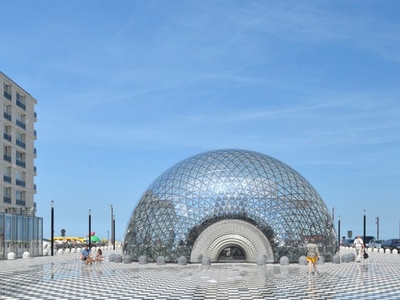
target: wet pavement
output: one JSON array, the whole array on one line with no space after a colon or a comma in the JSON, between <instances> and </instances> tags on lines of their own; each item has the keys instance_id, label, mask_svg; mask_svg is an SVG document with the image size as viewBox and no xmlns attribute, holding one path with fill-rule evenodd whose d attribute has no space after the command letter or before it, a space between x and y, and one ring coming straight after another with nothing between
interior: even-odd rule
<instances>
[{"instance_id":1,"label":"wet pavement","mask_svg":"<svg viewBox=\"0 0 400 300\"><path fill-rule=\"evenodd\" d=\"M207 266L199 264L189 264L183 267L176 264L157 265L153 262L143 266L135 262L129 264L105 261L91 265L86 265L81 262L77 253L62 254L24 259L0 261L0 299L140 299L144 300L159 299L171 300L186 299L218 299L222 300L241 299L400 299L400 254L373 253L369 253L369 258L359 263L354 262L335 264L328 262L318 265L319 274L308 275L306 266L293 263L286 267L276 264L262 266L246 263L218 263ZM104 250L106 259L111 253L121 253L120 250ZM340 255L355 251L341 249Z\"/></svg>"}]
</instances>

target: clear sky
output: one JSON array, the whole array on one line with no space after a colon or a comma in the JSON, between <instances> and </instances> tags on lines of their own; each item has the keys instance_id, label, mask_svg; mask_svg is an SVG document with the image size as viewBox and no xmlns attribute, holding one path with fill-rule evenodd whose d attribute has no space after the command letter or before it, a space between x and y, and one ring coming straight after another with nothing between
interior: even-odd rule
<instances>
[{"instance_id":1,"label":"clear sky","mask_svg":"<svg viewBox=\"0 0 400 300\"><path fill-rule=\"evenodd\" d=\"M37 215L44 218L44 237L50 237L50 202L55 200L55 236L64 228L68 235L86 236L88 229L88 210L92 210L92 228L100 238L109 236L112 203L116 219L116 239L122 239L130 216L142 194L155 178L175 163L200 152L224 148L237 148L258 151L285 162L305 177L318 191L330 211L335 208L335 225L340 214L342 236L349 230L362 235L364 208L367 216L367 235L376 235L375 217L380 217L380 238L398 237L400 220L399 198L400 168L400 1L241 1L200 0L196 1L94 1L15 0L2 3L1 23L0 70L16 82L37 99L37 178Z\"/></svg>"}]
</instances>

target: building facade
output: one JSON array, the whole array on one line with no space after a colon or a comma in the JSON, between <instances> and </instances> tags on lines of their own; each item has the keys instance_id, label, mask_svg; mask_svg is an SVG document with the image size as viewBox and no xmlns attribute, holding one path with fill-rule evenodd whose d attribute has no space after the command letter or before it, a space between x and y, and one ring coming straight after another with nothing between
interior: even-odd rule
<instances>
[{"instance_id":1,"label":"building facade","mask_svg":"<svg viewBox=\"0 0 400 300\"><path fill-rule=\"evenodd\" d=\"M37 120L35 109L37 101L27 92L3 73L0 71L0 78L1 124L3 133L0 138L2 151L1 164L2 176L0 180L1 184L0 195L0 258L5 258L8 252L15 252L18 258L24 251L28 251L35 255L41 255L42 245L42 219L36 217L36 205L34 198L36 191L36 187L34 179L36 175L36 167L34 162L37 155L34 143L37 137L34 125Z\"/></svg>"},{"instance_id":2,"label":"building facade","mask_svg":"<svg viewBox=\"0 0 400 300\"><path fill-rule=\"evenodd\" d=\"M287 256L290 261L296 261L305 254L305 245L311 239L318 243L322 255L328 260L336 253L338 245L332 219L324 202L318 193L306 179L293 169L279 160L257 152L237 149L227 149L205 152L188 158L176 164L159 176L146 190L132 213L126 229L124 251L136 260L143 255L154 261L160 256L171 262L184 255L190 262L200 262L206 257L212 262L230 260L239 260L255 262L263 258L267 264L278 262L282 256Z\"/></svg>"}]
</instances>

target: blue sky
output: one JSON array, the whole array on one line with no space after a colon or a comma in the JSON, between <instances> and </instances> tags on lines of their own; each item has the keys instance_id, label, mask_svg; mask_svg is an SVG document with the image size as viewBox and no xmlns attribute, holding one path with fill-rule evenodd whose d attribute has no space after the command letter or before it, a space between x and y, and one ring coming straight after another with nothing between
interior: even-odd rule
<instances>
[{"instance_id":1,"label":"blue sky","mask_svg":"<svg viewBox=\"0 0 400 300\"><path fill-rule=\"evenodd\" d=\"M213 149L238 148L261 152L283 161L299 172L316 188L330 211L335 206L335 225L340 214L342 236L349 230L362 235L364 208L367 216L367 235L376 235L375 217L380 217L380 238L399 237L400 216L398 187L400 183L400 34L400 1L112 1L27 1L15 0L3 5L0 56L1 70L37 99L37 152L37 215L44 218L44 237L50 237L50 202L55 201L55 235L64 227L69 235L86 236L89 208L92 212L92 229L101 237L107 238L110 227L110 204L114 207L117 239L121 239L132 211L142 194L155 178L172 165L192 155Z\"/></svg>"}]
</instances>

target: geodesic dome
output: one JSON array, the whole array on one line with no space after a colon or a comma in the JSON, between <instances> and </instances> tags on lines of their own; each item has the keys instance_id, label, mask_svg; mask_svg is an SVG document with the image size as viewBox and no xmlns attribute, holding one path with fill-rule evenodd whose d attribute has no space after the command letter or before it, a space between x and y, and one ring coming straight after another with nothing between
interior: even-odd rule
<instances>
[{"instance_id":1,"label":"geodesic dome","mask_svg":"<svg viewBox=\"0 0 400 300\"><path fill-rule=\"evenodd\" d=\"M154 260L159 256L164 256L167 261L176 261L178 257L184 256L194 261L201 259L202 255L217 256L228 246L236 246L247 254L248 261L253 261L256 256L269 256L269 262L279 262L280 256L288 256L291 261L297 261L304 253L305 243L312 238L319 244L320 250L326 259L330 259L336 251L337 245L333 223L324 202L317 192L307 180L292 168L277 159L253 151L232 149L205 152L188 158L176 164L164 172L147 188L133 212L128 223L124 239L125 243L124 251L136 260L142 255ZM193 257L193 252L200 253L199 257Z\"/></svg>"}]
</instances>

